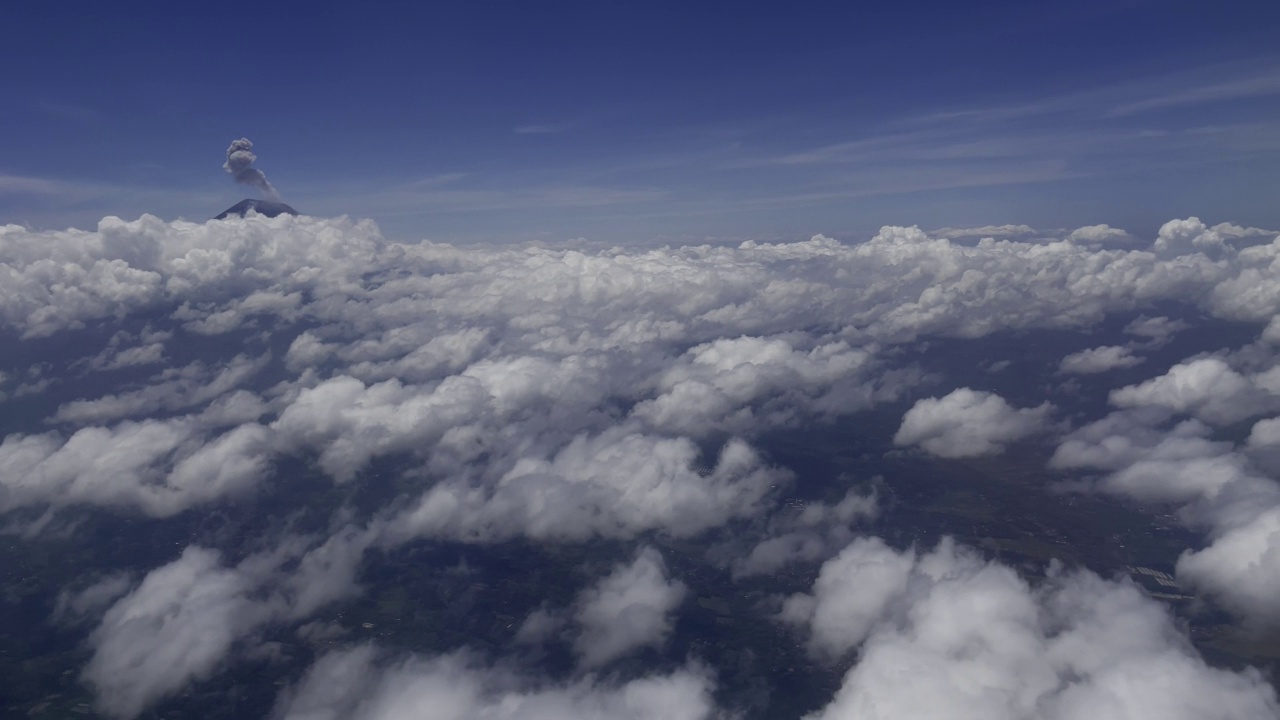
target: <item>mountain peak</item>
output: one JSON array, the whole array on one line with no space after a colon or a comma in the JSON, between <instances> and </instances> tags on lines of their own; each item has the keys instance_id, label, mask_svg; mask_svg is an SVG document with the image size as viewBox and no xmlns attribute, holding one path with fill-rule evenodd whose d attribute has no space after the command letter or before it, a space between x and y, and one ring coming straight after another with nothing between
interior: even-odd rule
<instances>
[{"instance_id":1,"label":"mountain peak","mask_svg":"<svg viewBox=\"0 0 1280 720\"><path fill-rule=\"evenodd\" d=\"M295 216L299 214L294 208L282 202L250 198L246 198L227 209L213 219L220 220L233 216L245 217L251 210L266 217L276 217L283 214L293 215Z\"/></svg>"}]
</instances>

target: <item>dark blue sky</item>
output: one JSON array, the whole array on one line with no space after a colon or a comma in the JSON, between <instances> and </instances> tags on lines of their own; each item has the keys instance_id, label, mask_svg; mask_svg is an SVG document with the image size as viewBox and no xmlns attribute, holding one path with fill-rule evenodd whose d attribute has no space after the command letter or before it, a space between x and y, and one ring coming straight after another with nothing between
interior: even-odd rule
<instances>
[{"instance_id":1,"label":"dark blue sky","mask_svg":"<svg viewBox=\"0 0 1280 720\"><path fill-rule=\"evenodd\" d=\"M1057 228L1106 222L1149 234L1163 220L1186 215L1258 225L1280 225L1280 112L1280 5L1261 2L1024 2L807 3L800 9L779 3L301 3L219 4L30 2L6 10L0 126L8 140L0 165L0 222L92 227L102 215L204 218L247 195L220 168L228 142L242 135L254 140L260 166L290 202L306 213L371 216L394 238L521 240L584 237L605 242L802 237L818 232L854 239L886 223L931 227L1015 223Z\"/></svg>"}]
</instances>

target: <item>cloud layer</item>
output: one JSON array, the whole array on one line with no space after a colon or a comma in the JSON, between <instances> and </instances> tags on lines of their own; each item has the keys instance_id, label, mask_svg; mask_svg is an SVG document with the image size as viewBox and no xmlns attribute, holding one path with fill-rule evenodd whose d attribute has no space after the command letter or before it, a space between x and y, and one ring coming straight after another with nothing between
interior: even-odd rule
<instances>
[{"instance_id":1,"label":"cloud layer","mask_svg":"<svg viewBox=\"0 0 1280 720\"><path fill-rule=\"evenodd\" d=\"M825 565L811 595L794 598L787 604L791 619L803 618L794 607L808 604L811 646L828 653L858 649L858 659L831 703L813 718L895 718L908 717L999 718L1041 717L1068 720L1095 718L1263 718L1280 711L1274 690L1254 672L1234 673L1210 668L1185 645L1168 613L1131 584L1107 582L1087 572L1052 572L1044 587L1033 588L1007 567L983 561L972 552L945 542L929 553L896 552L875 541L858 541Z\"/></svg>"},{"instance_id":2,"label":"cloud layer","mask_svg":"<svg viewBox=\"0 0 1280 720\"><path fill-rule=\"evenodd\" d=\"M386 243L372 222L289 216L171 224L147 215L133 222L106 217L95 232L0 229L0 401L13 407L0 448L0 509L9 528L33 542L64 519L105 511L149 527L243 504L284 484L281 467L305 467L306 491L355 498L309 531L293 530L295 507L272 508L273 530L231 551L184 540L168 561L117 576L97 594L66 594L64 613L89 618L91 658L83 673L104 713L129 719L234 664L270 630L294 625L359 593L365 556L440 542L484 550L506 544L608 548L607 569L539 619L566 629L575 669L554 681L495 660L422 648L410 656L359 645L325 654L277 707L280 717L399 716L430 697L458 716L713 717L714 671L695 665L603 680L590 672L666 651L694 580L668 565L670 546L755 589L807 576L809 591L778 597L783 618L806 630L805 651L821 663L857 658L824 716L878 712L900 717L944 707L976 717L1063 717L1221 708L1228 718L1276 709L1258 677L1210 669L1187 645L1166 613L1132 586L1062 569L1039 586L951 544L923 553L863 534L895 496L892 477L867 490L771 443L782 437L821 432L864 412L892 412L897 433L858 453L937 462L999 454L1016 442L1056 448L1048 468L1083 489L1168 508L1204 539L1170 562L1184 588L1252 623L1271 623L1280 582L1276 333L1280 244L1270 232L1190 219L1169 222L1148 245L1105 225L1041 236L1017 226L929 234L914 227L887 227L860 245L817 236L805 242L628 250L576 244L513 247ZM1075 343L1046 360L997 344L982 365L1022 362L1008 380L932 356L930 344L1053 332ZM1254 342L1169 355L1194 329L1173 311L1256 327ZM1094 336L1104 319L1125 317L1108 338ZM832 456L865 437L831 438ZM982 618L962 629L951 617Z\"/></svg>"},{"instance_id":3,"label":"cloud layer","mask_svg":"<svg viewBox=\"0 0 1280 720\"><path fill-rule=\"evenodd\" d=\"M463 654L426 658L416 657L379 664L375 648L364 646L323 656L276 710L279 720L336 720L355 716L372 720L407 720L420 717L427 708L432 717L445 719L496 718L524 720L596 718L702 720L718 716L710 696L711 684L705 673L693 668L618 684L586 679L563 685L542 685L507 668L486 667Z\"/></svg>"}]
</instances>

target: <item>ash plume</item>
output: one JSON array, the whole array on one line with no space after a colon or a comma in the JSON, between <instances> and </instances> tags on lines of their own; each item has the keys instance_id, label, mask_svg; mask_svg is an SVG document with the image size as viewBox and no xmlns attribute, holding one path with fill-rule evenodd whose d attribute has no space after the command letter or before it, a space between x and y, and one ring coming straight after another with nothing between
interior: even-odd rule
<instances>
[{"instance_id":1,"label":"ash plume","mask_svg":"<svg viewBox=\"0 0 1280 720\"><path fill-rule=\"evenodd\" d=\"M227 159L223 166L226 171L231 174L236 182L257 187L271 199L278 202L282 200L280 194L268 180L263 172L252 165L258 157L252 152L253 143L246 138L240 138L232 142L227 151Z\"/></svg>"}]
</instances>

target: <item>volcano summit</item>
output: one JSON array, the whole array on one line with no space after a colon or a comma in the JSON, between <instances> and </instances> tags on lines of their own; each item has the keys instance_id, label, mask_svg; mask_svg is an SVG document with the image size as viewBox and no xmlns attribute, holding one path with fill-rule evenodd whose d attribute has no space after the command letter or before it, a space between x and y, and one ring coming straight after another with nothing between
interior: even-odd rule
<instances>
[{"instance_id":1,"label":"volcano summit","mask_svg":"<svg viewBox=\"0 0 1280 720\"><path fill-rule=\"evenodd\" d=\"M213 219L220 220L233 216L245 217L251 211L269 217L276 217L283 214L293 215L295 216L299 214L294 208L282 202L250 198L246 198L220 213Z\"/></svg>"}]
</instances>

